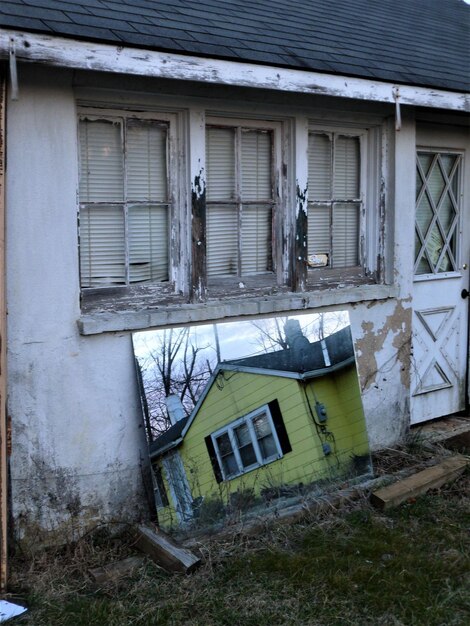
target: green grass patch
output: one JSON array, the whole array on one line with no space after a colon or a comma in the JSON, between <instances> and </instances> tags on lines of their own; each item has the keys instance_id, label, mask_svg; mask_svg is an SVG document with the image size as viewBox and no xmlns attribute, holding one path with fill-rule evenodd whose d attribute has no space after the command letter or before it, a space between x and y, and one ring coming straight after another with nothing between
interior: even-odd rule
<instances>
[{"instance_id":1,"label":"green grass patch","mask_svg":"<svg viewBox=\"0 0 470 626\"><path fill-rule=\"evenodd\" d=\"M115 540L103 541L101 545L68 547L67 553L45 554L32 560L18 560L12 564L14 584L27 600L30 611L16 623L38 626L129 626L133 625L248 626L304 625L313 626L465 626L470 623L470 477L466 475L448 489L430 494L384 514L371 509L364 501L351 510L333 514L322 519L307 519L292 525L272 525L264 534L254 538L215 539L200 545L205 565L190 576L168 575L148 561L127 580L97 588L87 576L87 568L124 556L131 546L124 548Z\"/></svg>"}]
</instances>

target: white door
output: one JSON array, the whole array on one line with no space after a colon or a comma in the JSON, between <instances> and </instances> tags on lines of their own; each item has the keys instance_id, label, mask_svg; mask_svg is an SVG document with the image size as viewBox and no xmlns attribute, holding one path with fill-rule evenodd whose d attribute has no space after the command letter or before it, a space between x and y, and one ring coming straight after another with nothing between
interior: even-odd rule
<instances>
[{"instance_id":1,"label":"white door","mask_svg":"<svg viewBox=\"0 0 470 626\"><path fill-rule=\"evenodd\" d=\"M470 224L468 200L469 180L468 137L464 130L443 132L436 128L432 131L423 129L417 133L415 235L415 258L413 292L413 319L411 405L411 423L415 424L463 410L466 404L466 384L468 353L468 310L469 300L465 290L469 289L469 266L470 262L469 237Z\"/></svg>"}]
</instances>

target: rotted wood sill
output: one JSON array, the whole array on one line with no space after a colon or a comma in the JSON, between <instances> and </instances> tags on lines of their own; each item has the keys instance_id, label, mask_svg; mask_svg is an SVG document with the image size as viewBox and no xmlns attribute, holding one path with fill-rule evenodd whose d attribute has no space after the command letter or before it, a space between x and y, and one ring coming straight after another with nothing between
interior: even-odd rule
<instances>
[{"instance_id":1,"label":"rotted wood sill","mask_svg":"<svg viewBox=\"0 0 470 626\"><path fill-rule=\"evenodd\" d=\"M331 286L300 293L293 293L282 287L267 287L255 289L233 288L222 293L215 287L211 296L205 303L188 303L184 295L164 294L161 289L157 292L151 287L135 290L131 293L109 293L88 297L82 304L82 314L78 321L79 332L83 335L91 335L109 332L137 331L146 329L233 318L265 315L296 311L305 311L322 307L389 299L398 296L398 287L389 285L365 284L346 286Z\"/></svg>"}]
</instances>

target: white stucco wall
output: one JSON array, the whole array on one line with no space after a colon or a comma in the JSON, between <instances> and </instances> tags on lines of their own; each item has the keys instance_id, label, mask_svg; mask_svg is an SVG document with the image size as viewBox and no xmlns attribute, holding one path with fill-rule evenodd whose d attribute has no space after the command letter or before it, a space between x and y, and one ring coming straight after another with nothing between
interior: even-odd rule
<instances>
[{"instance_id":1,"label":"white stucco wall","mask_svg":"<svg viewBox=\"0 0 470 626\"><path fill-rule=\"evenodd\" d=\"M80 318L77 234L77 161L76 114L71 72L20 66L20 100L8 104L7 154L8 371L9 407L13 427L11 469L13 510L17 532L30 535L34 527L62 532L76 529L78 522L88 524L104 519L129 520L147 511L141 476L141 460L146 458L146 446L136 385L130 333L123 332L80 336L76 322ZM402 436L409 422L408 403L409 347L411 327L411 272L413 257L414 147L414 121L403 112L403 129L397 134L396 151L392 142L383 149L389 164L387 184L389 196L386 227L389 246L389 272L399 286L398 298L344 305L351 313L352 332L355 339L370 443L375 448L394 443ZM394 171L401 182L396 185Z\"/></svg>"},{"instance_id":2,"label":"white stucco wall","mask_svg":"<svg viewBox=\"0 0 470 626\"><path fill-rule=\"evenodd\" d=\"M76 116L70 73L22 67L20 74L21 93L18 102L8 102L7 148L8 158L7 170L8 366L8 405L13 427L11 469L13 513L19 534L37 525L45 529L74 528L79 517L88 523L109 518L128 520L145 511L140 464L147 453L133 366L131 339L128 334L81 337L78 332L79 302L76 187L77 183Z\"/></svg>"}]
</instances>

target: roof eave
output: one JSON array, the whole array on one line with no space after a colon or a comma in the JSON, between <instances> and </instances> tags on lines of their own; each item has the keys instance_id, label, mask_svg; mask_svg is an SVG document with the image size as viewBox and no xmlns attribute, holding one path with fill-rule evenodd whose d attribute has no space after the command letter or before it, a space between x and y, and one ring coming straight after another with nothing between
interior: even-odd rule
<instances>
[{"instance_id":1,"label":"roof eave","mask_svg":"<svg viewBox=\"0 0 470 626\"><path fill-rule=\"evenodd\" d=\"M466 93L345 76L311 71L268 66L259 64L216 59L152 50L147 50L104 43L95 43L51 35L37 34L7 29L0 29L0 59L8 57L13 42L17 61L32 62L61 67L142 76L267 89L296 93L304 93L395 104L397 95L401 104L457 111L470 111L470 96Z\"/></svg>"}]
</instances>

